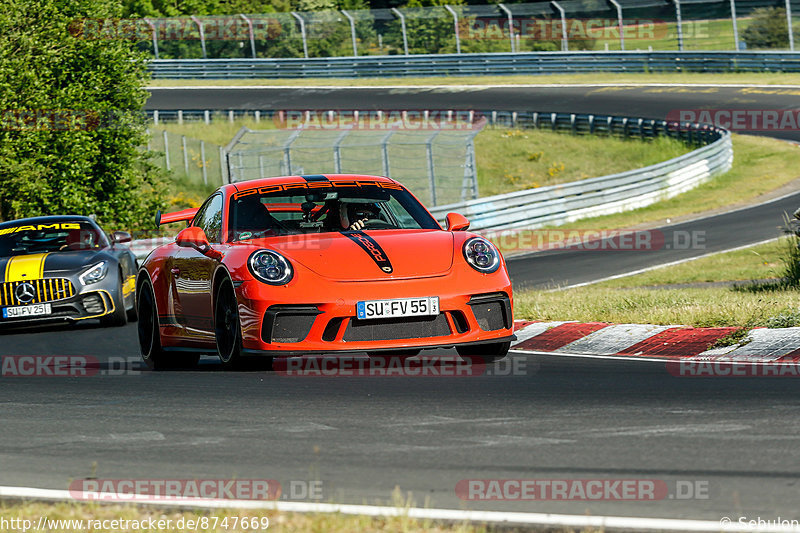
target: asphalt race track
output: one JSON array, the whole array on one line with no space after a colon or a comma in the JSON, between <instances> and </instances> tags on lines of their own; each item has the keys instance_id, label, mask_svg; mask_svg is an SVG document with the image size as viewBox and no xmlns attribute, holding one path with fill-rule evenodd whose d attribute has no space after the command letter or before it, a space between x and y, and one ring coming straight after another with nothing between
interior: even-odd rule
<instances>
[{"instance_id":1,"label":"asphalt race track","mask_svg":"<svg viewBox=\"0 0 800 533\"><path fill-rule=\"evenodd\" d=\"M798 518L800 443L797 414L800 403L795 380L770 378L720 379L674 377L662 363L627 363L514 355L477 376L399 377L297 377L260 371L223 373L214 358L203 358L199 370L155 373L140 369L135 325L109 329L87 326L3 334L1 355L58 355L95 357L101 368L91 377L0 377L0 484L65 489L72 480L91 476L106 479L266 478L280 481L288 497L291 482L321 480L323 501L350 503L389 503L394 487L411 492L417 503L437 507L680 518ZM794 107L800 88L786 94L742 93L743 89L653 91L649 89L552 88L488 89L473 90L347 89L158 90L147 104L160 109L284 109L370 107L385 109L420 108L528 109L637 114L658 118L674 108L725 107L780 109ZM572 284L778 236L782 213L800 207L800 194L762 206L661 229L664 246L651 252L562 250L511 260L510 269L517 285ZM455 492L457 482L470 479L641 479L664 481L669 490L660 501L486 502L462 501ZM674 249L677 235L704 233L704 246ZM785 136L800 140L796 131Z\"/></svg>"}]
</instances>

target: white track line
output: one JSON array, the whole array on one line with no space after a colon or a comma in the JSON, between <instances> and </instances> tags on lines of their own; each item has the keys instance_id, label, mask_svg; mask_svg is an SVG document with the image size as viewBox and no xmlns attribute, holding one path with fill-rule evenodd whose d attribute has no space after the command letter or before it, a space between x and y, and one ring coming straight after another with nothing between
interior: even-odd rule
<instances>
[{"instance_id":1,"label":"white track line","mask_svg":"<svg viewBox=\"0 0 800 533\"><path fill-rule=\"evenodd\" d=\"M749 248L772 242L781 238L780 236L775 238L769 239L732 248L713 252L694 257L687 258L628 272L581 283L559 287L545 292L556 292L564 290L586 286L602 282L621 278L635 275L662 268L673 266L708 257L720 254Z\"/></svg>"},{"instance_id":2,"label":"white track line","mask_svg":"<svg viewBox=\"0 0 800 533\"><path fill-rule=\"evenodd\" d=\"M422 519L463 522L494 523L559 527L626 529L639 531L746 532L800 532L800 527L774 525L757 527L735 522L723 526L720 521L679 519L647 518L615 516L596 516L487 511L469 511L450 509L407 508L380 506L296 502L273 502L269 501L184 499L168 501L155 501L136 498L126 502L110 494L104 502L103 495L99 493L97 501L104 503L133 503L137 504L205 509L262 509L303 513L339 513L343 514L387 517L400 516ZM51 501L76 501L67 490L42 489L22 487L0 486L0 498Z\"/></svg>"},{"instance_id":3,"label":"white track line","mask_svg":"<svg viewBox=\"0 0 800 533\"><path fill-rule=\"evenodd\" d=\"M731 84L677 83L585 83L541 84L465 84L439 85L435 84L411 85L355 85L351 86L341 85L198 85L176 86L146 86L145 90L197 90L220 89L240 90L245 89L326 89L351 90L388 89L470 89L505 88L591 88L614 87L681 87L694 88L699 87L722 88L753 88L776 89L800 89L800 85Z\"/></svg>"}]
</instances>

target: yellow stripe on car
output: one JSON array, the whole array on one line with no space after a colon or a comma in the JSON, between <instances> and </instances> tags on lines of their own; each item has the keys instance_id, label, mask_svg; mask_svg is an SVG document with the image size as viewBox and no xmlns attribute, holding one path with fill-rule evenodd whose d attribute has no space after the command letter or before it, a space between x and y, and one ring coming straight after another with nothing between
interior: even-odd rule
<instances>
[{"instance_id":1,"label":"yellow stripe on car","mask_svg":"<svg viewBox=\"0 0 800 533\"><path fill-rule=\"evenodd\" d=\"M38 254L15 256L10 259L6 266L5 277L4 281L9 282L28 280L41 279L43 276L45 258L50 254L46 253Z\"/></svg>"}]
</instances>

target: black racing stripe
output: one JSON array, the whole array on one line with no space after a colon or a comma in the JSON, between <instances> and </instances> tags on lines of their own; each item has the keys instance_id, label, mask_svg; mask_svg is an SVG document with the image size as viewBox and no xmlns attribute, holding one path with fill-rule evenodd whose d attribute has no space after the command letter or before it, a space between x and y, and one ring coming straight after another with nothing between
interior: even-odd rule
<instances>
[{"instance_id":1,"label":"black racing stripe","mask_svg":"<svg viewBox=\"0 0 800 533\"><path fill-rule=\"evenodd\" d=\"M301 177L307 181L308 182L319 182L323 181L326 182L330 181L326 176L322 175L302 175Z\"/></svg>"},{"instance_id":2,"label":"black racing stripe","mask_svg":"<svg viewBox=\"0 0 800 533\"><path fill-rule=\"evenodd\" d=\"M393 273L393 268L388 256L378 243L372 237L361 231L348 231L342 233L357 244L369 255L382 271L388 274Z\"/></svg>"},{"instance_id":3,"label":"black racing stripe","mask_svg":"<svg viewBox=\"0 0 800 533\"><path fill-rule=\"evenodd\" d=\"M5 281L5 277L6 269L8 263L11 258L12 257L0 257L0 281Z\"/></svg>"}]
</instances>

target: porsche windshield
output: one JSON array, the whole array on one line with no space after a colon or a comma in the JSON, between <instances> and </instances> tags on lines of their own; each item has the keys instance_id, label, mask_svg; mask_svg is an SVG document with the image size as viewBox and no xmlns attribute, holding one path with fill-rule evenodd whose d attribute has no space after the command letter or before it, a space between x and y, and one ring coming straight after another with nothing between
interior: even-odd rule
<instances>
[{"instance_id":1,"label":"porsche windshield","mask_svg":"<svg viewBox=\"0 0 800 533\"><path fill-rule=\"evenodd\" d=\"M283 191L264 193L258 192L235 196L231 199L230 220L230 240L241 240L266 236L367 230L408 229L439 229L438 224L410 193L402 189L387 189L376 186L365 186L349 188L339 187Z\"/></svg>"},{"instance_id":2,"label":"porsche windshield","mask_svg":"<svg viewBox=\"0 0 800 533\"><path fill-rule=\"evenodd\" d=\"M0 257L50 252L82 250L101 248L106 245L105 239L100 231L92 224L82 221L39 223L28 223L24 222L0 228Z\"/></svg>"}]
</instances>

